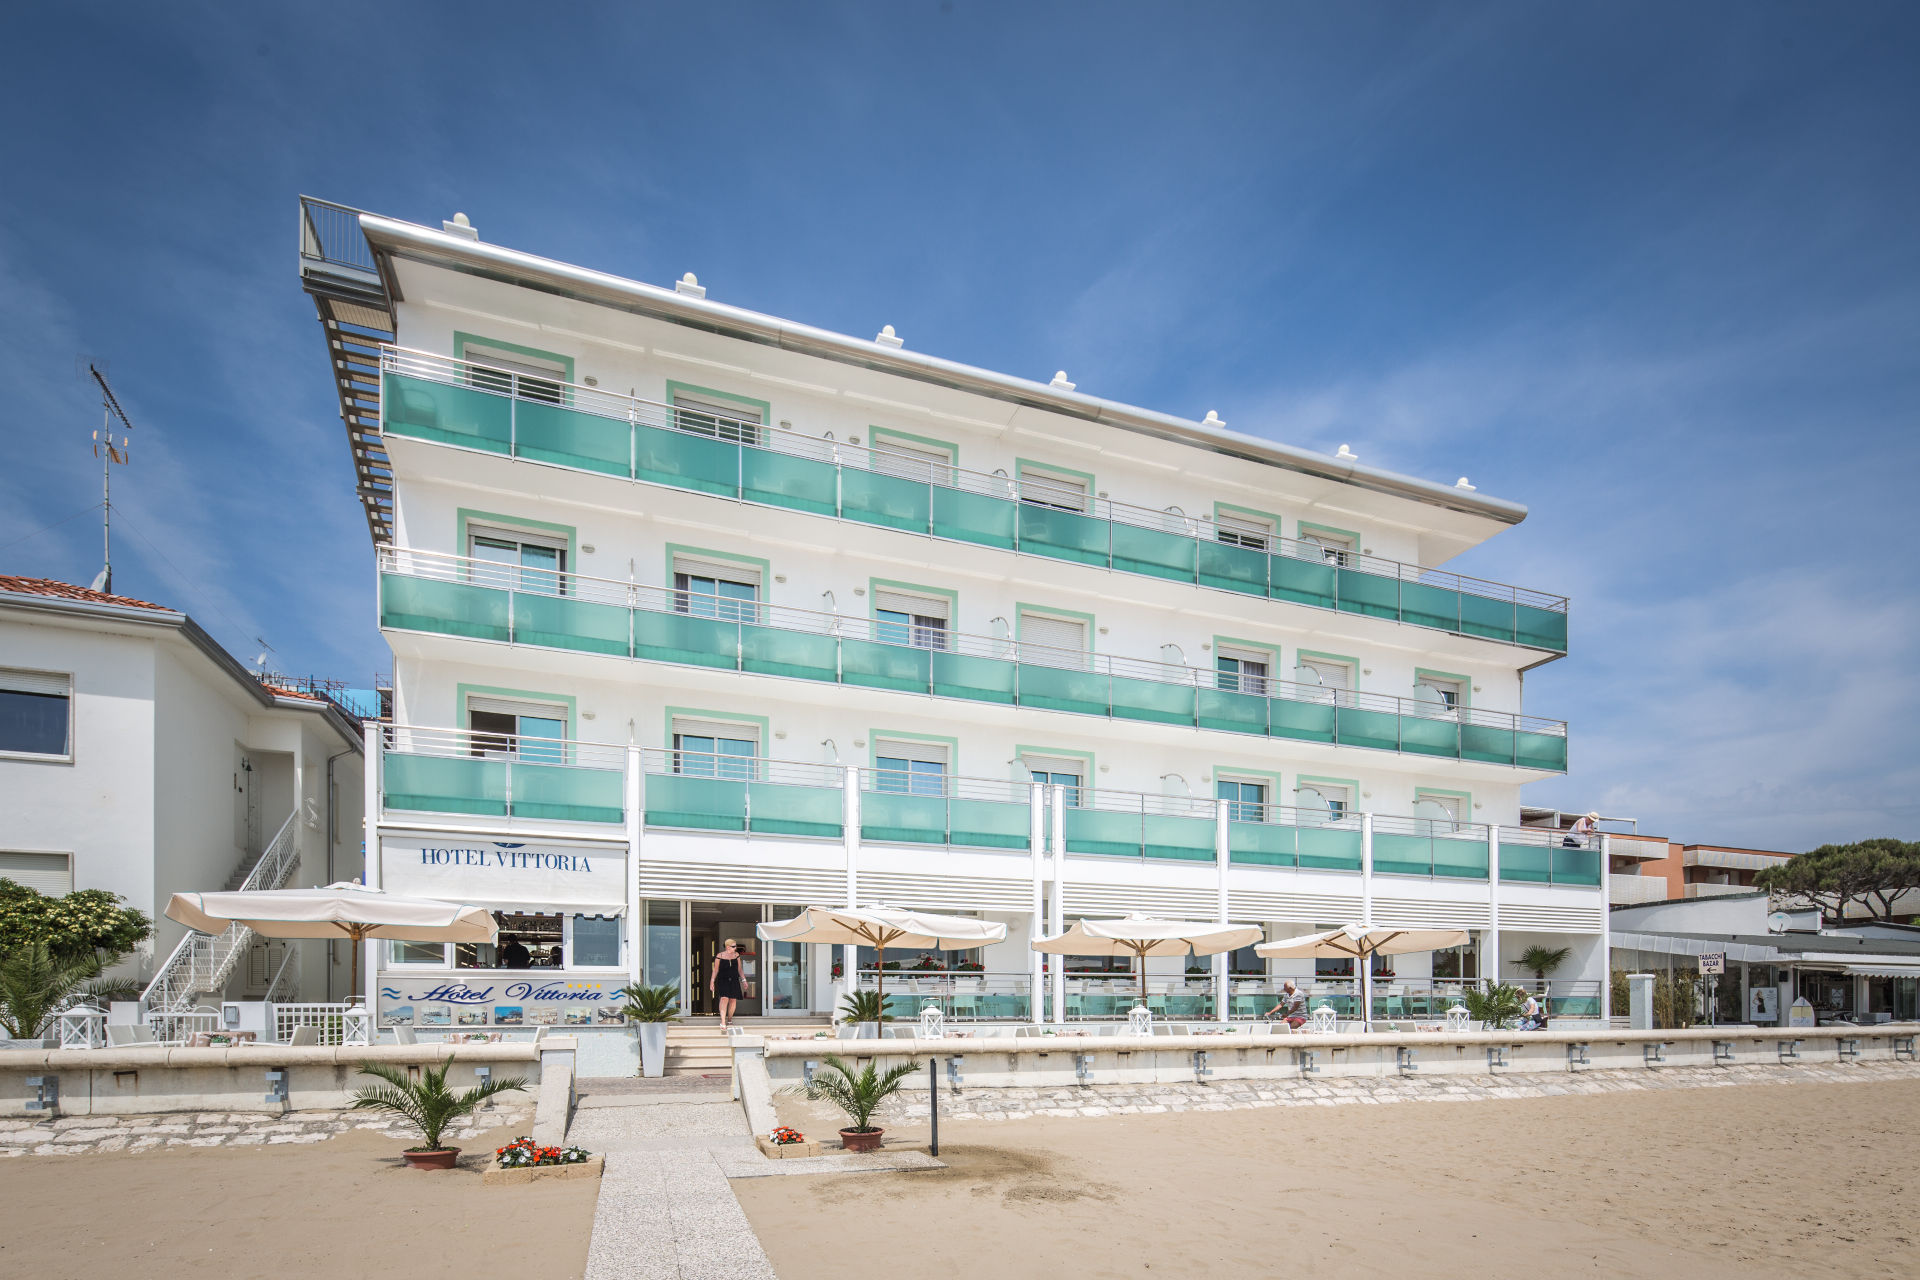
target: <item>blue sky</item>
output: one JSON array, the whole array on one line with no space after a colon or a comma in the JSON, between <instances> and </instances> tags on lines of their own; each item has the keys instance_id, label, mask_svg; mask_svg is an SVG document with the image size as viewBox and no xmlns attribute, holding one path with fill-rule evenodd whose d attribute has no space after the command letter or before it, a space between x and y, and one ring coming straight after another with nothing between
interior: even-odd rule
<instances>
[{"instance_id":1,"label":"blue sky","mask_svg":"<svg viewBox=\"0 0 1920 1280\"><path fill-rule=\"evenodd\" d=\"M1884 832L1920 837L1920 570L1913 510L1920 451L1920 10L1905 4L1049 6L905 1L884 6L334 5L271 16L224 4L43 6L15 15L0 148L0 370L12 392L0 414L0 570L88 582L99 567L97 511L36 534L98 499L87 439L98 411L75 357L103 357L137 428L133 469L117 476L116 588L184 607L243 658L264 635L283 669L366 680L388 663L372 619L371 556L313 313L295 278L295 195L305 192L425 223L465 210L489 240L660 283L694 269L716 298L861 335L892 322L913 348L1043 379L1064 367L1084 390L1330 451L1347 442L1365 461L1527 502L1533 515L1453 567L1573 597L1573 655L1529 676L1526 709L1573 722L1572 776L1528 787L1528 800L1627 814L1674 838L1790 848Z\"/></svg>"}]
</instances>

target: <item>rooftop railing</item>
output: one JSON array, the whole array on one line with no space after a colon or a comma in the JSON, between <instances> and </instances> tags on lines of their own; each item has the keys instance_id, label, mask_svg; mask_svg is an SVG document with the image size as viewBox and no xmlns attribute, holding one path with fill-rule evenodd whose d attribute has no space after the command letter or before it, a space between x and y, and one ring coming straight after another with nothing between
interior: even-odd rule
<instances>
[{"instance_id":1,"label":"rooftop railing","mask_svg":"<svg viewBox=\"0 0 1920 1280\"><path fill-rule=\"evenodd\" d=\"M405 548L381 547L381 620L384 627L1000 704L1556 771L1567 768L1566 722L1112 655L796 608Z\"/></svg>"},{"instance_id":2,"label":"rooftop railing","mask_svg":"<svg viewBox=\"0 0 1920 1280\"><path fill-rule=\"evenodd\" d=\"M360 226L360 210L302 195L300 199L299 246L302 259L335 267L345 267L376 276L378 271L371 249Z\"/></svg>"},{"instance_id":3,"label":"rooftop railing","mask_svg":"<svg viewBox=\"0 0 1920 1280\"><path fill-rule=\"evenodd\" d=\"M1567 649L1567 598L1320 544L1219 527L1211 518L1117 502L1036 478L976 472L869 445L864 446L410 349L382 349L384 432L746 501L1328 609L1388 618L1415 625L1558 652Z\"/></svg>"}]
</instances>

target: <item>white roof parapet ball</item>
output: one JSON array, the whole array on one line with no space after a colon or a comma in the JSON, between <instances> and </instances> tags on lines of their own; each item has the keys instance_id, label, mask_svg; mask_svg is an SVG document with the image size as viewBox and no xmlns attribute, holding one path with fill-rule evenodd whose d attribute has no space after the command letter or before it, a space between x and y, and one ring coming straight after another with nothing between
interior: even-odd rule
<instances>
[{"instance_id":1,"label":"white roof parapet ball","mask_svg":"<svg viewBox=\"0 0 1920 1280\"><path fill-rule=\"evenodd\" d=\"M477 241L479 237L477 232L464 212L456 212L453 218L448 221L443 221L443 230L448 233L462 236Z\"/></svg>"},{"instance_id":2,"label":"white roof parapet ball","mask_svg":"<svg viewBox=\"0 0 1920 1280\"><path fill-rule=\"evenodd\" d=\"M1462 476L1457 480L1455 487L1463 490L1472 491L1476 491L1476 486L1470 483L1468 477Z\"/></svg>"},{"instance_id":3,"label":"white roof parapet ball","mask_svg":"<svg viewBox=\"0 0 1920 1280\"><path fill-rule=\"evenodd\" d=\"M893 348L899 348L903 346L903 340L896 335L894 327L889 324L884 326L875 339L876 343Z\"/></svg>"},{"instance_id":4,"label":"white roof parapet ball","mask_svg":"<svg viewBox=\"0 0 1920 1280\"><path fill-rule=\"evenodd\" d=\"M687 272L674 286L676 292L696 298L704 299L706 295L706 289L698 283L696 275L692 272Z\"/></svg>"},{"instance_id":5,"label":"white roof parapet ball","mask_svg":"<svg viewBox=\"0 0 1920 1280\"><path fill-rule=\"evenodd\" d=\"M1210 409L1207 413L1201 424L1203 426L1224 428L1226 424L1219 416L1215 410Z\"/></svg>"},{"instance_id":6,"label":"white roof parapet ball","mask_svg":"<svg viewBox=\"0 0 1920 1280\"><path fill-rule=\"evenodd\" d=\"M1354 453L1346 443L1342 443L1339 448L1335 456L1338 460L1357 461L1358 455Z\"/></svg>"},{"instance_id":7,"label":"white roof parapet ball","mask_svg":"<svg viewBox=\"0 0 1920 1280\"><path fill-rule=\"evenodd\" d=\"M1065 371L1060 369L1053 377L1049 385L1057 389L1068 391L1076 390L1076 384L1069 380Z\"/></svg>"}]
</instances>

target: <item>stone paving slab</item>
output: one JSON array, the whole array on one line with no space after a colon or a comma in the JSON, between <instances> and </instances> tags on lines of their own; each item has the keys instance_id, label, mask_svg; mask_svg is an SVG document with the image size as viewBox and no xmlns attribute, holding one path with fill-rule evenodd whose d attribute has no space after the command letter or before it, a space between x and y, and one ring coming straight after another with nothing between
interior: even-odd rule
<instances>
[{"instance_id":1,"label":"stone paving slab","mask_svg":"<svg viewBox=\"0 0 1920 1280\"><path fill-rule=\"evenodd\" d=\"M282 1113L174 1113L122 1117L66 1116L37 1121L19 1118L0 1119L0 1159L34 1155L71 1155L119 1151L136 1152L175 1147L303 1145L320 1142L355 1129L375 1130L402 1139L411 1132L403 1121L364 1111L314 1110ZM500 1126L529 1132L533 1117L532 1105L512 1103L485 1108L470 1120L446 1132L454 1145Z\"/></svg>"},{"instance_id":2,"label":"stone paving slab","mask_svg":"<svg viewBox=\"0 0 1920 1280\"><path fill-rule=\"evenodd\" d=\"M946 1163L921 1150L906 1148L895 1151L885 1150L869 1153L830 1152L816 1156L774 1160L765 1158L755 1150L751 1158L734 1149L712 1151L713 1160L727 1178L734 1179L811 1174L834 1174L909 1171L946 1168Z\"/></svg>"}]
</instances>

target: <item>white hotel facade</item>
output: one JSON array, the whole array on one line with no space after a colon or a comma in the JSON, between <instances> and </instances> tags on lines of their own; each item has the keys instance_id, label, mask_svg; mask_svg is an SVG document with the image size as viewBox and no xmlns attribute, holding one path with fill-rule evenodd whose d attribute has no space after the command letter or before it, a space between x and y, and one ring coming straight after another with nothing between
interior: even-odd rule
<instances>
[{"instance_id":1,"label":"white hotel facade","mask_svg":"<svg viewBox=\"0 0 1920 1280\"><path fill-rule=\"evenodd\" d=\"M1565 724L1522 714L1523 673L1566 652L1565 599L1454 575L1437 566L1525 518L1523 506L1194 422L911 352L891 331L853 338L724 305L691 281L653 287L482 242L462 218L434 229L307 200L301 212L303 283L320 309L377 553L379 623L394 653L394 724L369 738L369 880L493 906L538 967L506 970L491 949L381 946L370 957L369 993L387 1024L593 1024L614 988L632 979L684 984L690 1009L706 1011L705 970L717 941L808 904L887 903L1006 921L1008 940L981 953L936 958L940 974L888 980L906 1009L937 999L952 1018L1093 1018L1120 1012L1116 982L1074 971L1042 978L1028 938L1073 917L1127 912L1262 924L1271 939L1359 919L1471 930L1467 952L1405 958L1380 987L1380 1014L1415 1016L1449 978L1529 978L1512 960L1531 943L1572 948L1549 993L1568 1016L1605 1012L1605 854L1519 824L1521 785L1566 770ZM1289 974L1349 1002L1347 976L1248 956L1155 967L1156 1002L1171 1016L1257 1015ZM748 1014L828 1013L844 987L844 955L821 948L759 943Z\"/></svg>"}]
</instances>

